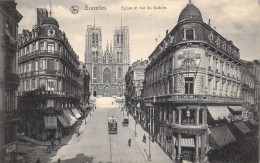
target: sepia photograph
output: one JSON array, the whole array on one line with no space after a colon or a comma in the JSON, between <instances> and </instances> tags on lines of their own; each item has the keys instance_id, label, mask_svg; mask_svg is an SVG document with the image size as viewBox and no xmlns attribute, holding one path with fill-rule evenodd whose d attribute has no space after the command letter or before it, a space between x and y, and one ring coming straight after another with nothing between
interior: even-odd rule
<instances>
[{"instance_id":1,"label":"sepia photograph","mask_svg":"<svg viewBox=\"0 0 260 163\"><path fill-rule=\"evenodd\" d=\"M116 0L0 0L0 148L0 163L173 163L259 163L260 63L260 0Z\"/></svg>"}]
</instances>

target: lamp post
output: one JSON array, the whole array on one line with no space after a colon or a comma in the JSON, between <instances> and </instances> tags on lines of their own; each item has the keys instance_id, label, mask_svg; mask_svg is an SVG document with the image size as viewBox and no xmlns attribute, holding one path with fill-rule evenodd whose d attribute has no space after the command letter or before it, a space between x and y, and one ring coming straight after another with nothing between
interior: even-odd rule
<instances>
[{"instance_id":1,"label":"lamp post","mask_svg":"<svg viewBox=\"0 0 260 163\"><path fill-rule=\"evenodd\" d=\"M135 129L134 136L136 137L137 136L136 127L137 121L135 119Z\"/></svg>"},{"instance_id":2,"label":"lamp post","mask_svg":"<svg viewBox=\"0 0 260 163\"><path fill-rule=\"evenodd\" d=\"M149 136L149 148L148 161L151 161L151 145L150 147L151 136Z\"/></svg>"}]
</instances>

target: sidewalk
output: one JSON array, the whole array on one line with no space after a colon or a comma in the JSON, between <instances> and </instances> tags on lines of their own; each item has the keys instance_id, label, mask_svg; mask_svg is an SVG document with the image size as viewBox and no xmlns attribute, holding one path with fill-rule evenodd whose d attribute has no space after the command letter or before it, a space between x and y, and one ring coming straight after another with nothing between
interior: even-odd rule
<instances>
[{"instance_id":1,"label":"sidewalk","mask_svg":"<svg viewBox=\"0 0 260 163\"><path fill-rule=\"evenodd\" d=\"M148 162L149 148L149 136L148 132L144 131L140 124L138 122L136 125L136 129L137 135L135 138L135 140L142 151ZM154 142L150 141L151 155L151 160L150 162L158 163L161 162L166 163L170 163L175 162L170 159L170 158L160 147L156 142L152 143ZM135 127L135 121L133 117L129 113L129 126L128 126L130 130L134 137ZM142 142L144 133L146 136L146 143Z\"/></svg>"},{"instance_id":2,"label":"sidewalk","mask_svg":"<svg viewBox=\"0 0 260 163\"><path fill-rule=\"evenodd\" d=\"M75 123L77 124L73 126L73 130L79 127L79 133L80 135L78 137L76 132L72 132L68 135L65 136L61 138L61 144L57 141L59 140L54 140L54 145L55 143L57 147L66 145L73 144L77 142L78 142L86 127L85 120L86 122L86 123L90 120L91 116L89 113L91 112L92 116L93 114L93 110L89 110L88 112L87 110L87 117L81 120L79 120ZM17 137L31 143L41 146L47 146L51 145L51 144L50 140L46 141L35 140L35 139L27 137L28 136L22 136L21 134L17 133Z\"/></svg>"}]
</instances>

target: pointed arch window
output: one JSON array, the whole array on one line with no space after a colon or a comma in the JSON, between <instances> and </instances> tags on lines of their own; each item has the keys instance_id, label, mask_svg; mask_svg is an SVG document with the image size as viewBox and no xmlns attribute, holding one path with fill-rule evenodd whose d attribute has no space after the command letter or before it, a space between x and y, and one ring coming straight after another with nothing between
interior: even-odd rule
<instances>
[{"instance_id":1,"label":"pointed arch window","mask_svg":"<svg viewBox=\"0 0 260 163\"><path fill-rule=\"evenodd\" d=\"M95 34L93 32L92 37L92 42L94 45L95 41Z\"/></svg>"},{"instance_id":2,"label":"pointed arch window","mask_svg":"<svg viewBox=\"0 0 260 163\"><path fill-rule=\"evenodd\" d=\"M119 66L118 71L118 78L121 78L122 76L122 70Z\"/></svg>"},{"instance_id":3,"label":"pointed arch window","mask_svg":"<svg viewBox=\"0 0 260 163\"><path fill-rule=\"evenodd\" d=\"M94 63L96 59L95 60L96 55L95 57L95 52L93 50L93 56L92 54L93 60Z\"/></svg>"},{"instance_id":4,"label":"pointed arch window","mask_svg":"<svg viewBox=\"0 0 260 163\"><path fill-rule=\"evenodd\" d=\"M93 70L93 78L97 78L97 67L94 67Z\"/></svg>"},{"instance_id":5,"label":"pointed arch window","mask_svg":"<svg viewBox=\"0 0 260 163\"><path fill-rule=\"evenodd\" d=\"M120 56L118 51L117 53L117 62L118 64L120 60Z\"/></svg>"},{"instance_id":6,"label":"pointed arch window","mask_svg":"<svg viewBox=\"0 0 260 163\"><path fill-rule=\"evenodd\" d=\"M96 45L98 45L98 33L96 33L96 39L95 37L96 41Z\"/></svg>"},{"instance_id":7,"label":"pointed arch window","mask_svg":"<svg viewBox=\"0 0 260 163\"><path fill-rule=\"evenodd\" d=\"M117 38L117 44L119 44L120 35L118 33Z\"/></svg>"},{"instance_id":8,"label":"pointed arch window","mask_svg":"<svg viewBox=\"0 0 260 163\"><path fill-rule=\"evenodd\" d=\"M123 44L123 34L121 34L121 44Z\"/></svg>"},{"instance_id":9,"label":"pointed arch window","mask_svg":"<svg viewBox=\"0 0 260 163\"><path fill-rule=\"evenodd\" d=\"M120 63L123 63L123 54L124 53L120 52Z\"/></svg>"}]
</instances>

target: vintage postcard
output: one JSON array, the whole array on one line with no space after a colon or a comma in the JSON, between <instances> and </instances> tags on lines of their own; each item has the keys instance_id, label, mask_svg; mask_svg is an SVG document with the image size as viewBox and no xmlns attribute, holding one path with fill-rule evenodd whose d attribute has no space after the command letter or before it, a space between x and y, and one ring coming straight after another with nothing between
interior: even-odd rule
<instances>
[{"instance_id":1,"label":"vintage postcard","mask_svg":"<svg viewBox=\"0 0 260 163\"><path fill-rule=\"evenodd\" d=\"M259 120L260 98L260 0L214 0L63 0L0 0L0 18L1 24L0 85L0 162L13 163L43 163L47 162L66 163L135 163L152 162L156 163L187 162L205 163L210 162L259 162Z\"/></svg>"}]
</instances>

